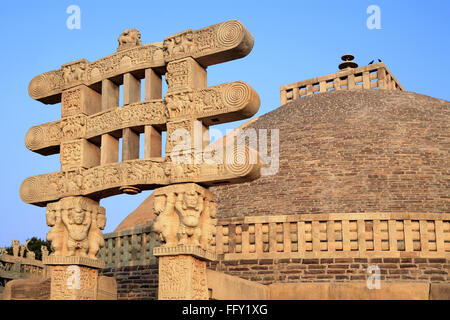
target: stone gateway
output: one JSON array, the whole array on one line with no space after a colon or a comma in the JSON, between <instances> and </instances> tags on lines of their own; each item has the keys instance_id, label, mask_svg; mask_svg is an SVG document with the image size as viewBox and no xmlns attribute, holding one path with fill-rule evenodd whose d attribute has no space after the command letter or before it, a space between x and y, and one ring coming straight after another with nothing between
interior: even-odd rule
<instances>
[{"instance_id":1,"label":"stone gateway","mask_svg":"<svg viewBox=\"0 0 450 320\"><path fill-rule=\"evenodd\" d=\"M253 37L239 21L233 20L197 30L187 30L168 37L161 43L142 45L138 29L125 30L119 37L119 46L116 53L91 63L83 59L65 64L59 69L36 76L29 85L29 93L32 98L47 104L61 103L61 120L32 127L25 137L25 145L32 151L45 155L60 153L61 171L28 178L21 184L20 197L27 203L47 207L47 223L51 228L46 238L52 242L52 253L43 261L49 268L51 283L51 299L97 299L98 272L104 265L96 256L105 244L102 233L106 223L105 209L99 205L100 199L123 193L132 194L155 189L155 212L159 215L154 228L163 243L162 249L155 248L154 255L160 257L160 276L159 299L209 299L205 261L216 258L212 247L215 231L216 200L208 190L210 185L238 183L259 178L259 163L231 154L217 163L193 161L201 157L210 140L208 129L211 124L218 124L248 118L256 113L260 104L258 95L250 86L240 81L207 88L206 67L246 56L253 47ZM145 158L139 159L140 133L145 135ZM165 149L166 157L161 157L162 131L168 131ZM177 137L181 129L191 138L182 145ZM79 278L77 287L69 289L66 284L72 276ZM162 97L162 75L168 84L167 93ZM145 79L145 97L141 100L141 79ZM119 86L123 87L123 106L119 105ZM122 159L119 163L119 139L122 139ZM77 272L74 276L69 269L77 265Z\"/></svg>"}]
</instances>

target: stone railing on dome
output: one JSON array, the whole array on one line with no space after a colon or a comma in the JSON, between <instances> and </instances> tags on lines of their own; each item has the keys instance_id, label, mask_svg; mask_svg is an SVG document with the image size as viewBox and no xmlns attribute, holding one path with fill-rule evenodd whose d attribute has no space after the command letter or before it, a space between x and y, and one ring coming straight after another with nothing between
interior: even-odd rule
<instances>
[{"instance_id":1,"label":"stone railing on dome","mask_svg":"<svg viewBox=\"0 0 450 320\"><path fill-rule=\"evenodd\" d=\"M450 214L428 213L361 213L339 214L316 214L261 216L221 219L217 219L217 232L214 243L219 260L232 260L266 258L313 258L344 257L450 257ZM151 232L152 226L148 226L117 232L105 234L105 248L100 251L99 259L103 260L108 268L157 264L156 258L153 254L153 247L159 246L159 242Z\"/></svg>"},{"instance_id":2,"label":"stone railing on dome","mask_svg":"<svg viewBox=\"0 0 450 320\"><path fill-rule=\"evenodd\" d=\"M221 219L217 221L216 254L224 254L224 260L231 260L265 258L317 258L340 257L366 257L370 256L385 257L450 257L450 214L426 213L354 213L352 214L311 214L249 217L239 218Z\"/></svg>"},{"instance_id":3,"label":"stone railing on dome","mask_svg":"<svg viewBox=\"0 0 450 320\"><path fill-rule=\"evenodd\" d=\"M347 68L335 73L315 78L280 86L280 104L283 105L291 101L307 96L315 94L338 90L361 89L374 89L397 90L405 91L403 87L383 62L378 63L356 68Z\"/></svg>"},{"instance_id":4,"label":"stone railing on dome","mask_svg":"<svg viewBox=\"0 0 450 320\"><path fill-rule=\"evenodd\" d=\"M157 239L155 234L151 234L152 225L142 227L138 227L133 229L104 234L105 245L99 252L98 259L104 262L106 268L157 264L157 260L153 253L153 248L159 246L160 243Z\"/></svg>"}]
</instances>

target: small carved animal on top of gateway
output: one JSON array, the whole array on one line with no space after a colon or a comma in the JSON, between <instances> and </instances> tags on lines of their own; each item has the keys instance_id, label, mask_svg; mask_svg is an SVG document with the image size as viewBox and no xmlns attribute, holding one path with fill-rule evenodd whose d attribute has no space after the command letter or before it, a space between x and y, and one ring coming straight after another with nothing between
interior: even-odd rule
<instances>
[{"instance_id":1,"label":"small carved animal on top of gateway","mask_svg":"<svg viewBox=\"0 0 450 320\"><path fill-rule=\"evenodd\" d=\"M139 31L135 28L131 29L125 29L123 33L119 36L118 40L119 44L117 51L125 50L133 47L142 45L140 38L141 38L141 33L140 35Z\"/></svg>"}]
</instances>

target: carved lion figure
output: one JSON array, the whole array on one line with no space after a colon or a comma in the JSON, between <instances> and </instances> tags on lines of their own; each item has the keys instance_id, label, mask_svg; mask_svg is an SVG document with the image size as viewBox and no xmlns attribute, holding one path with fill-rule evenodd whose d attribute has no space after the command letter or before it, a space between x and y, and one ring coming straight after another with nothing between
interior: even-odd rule
<instances>
[{"instance_id":1,"label":"carved lion figure","mask_svg":"<svg viewBox=\"0 0 450 320\"><path fill-rule=\"evenodd\" d=\"M118 51L126 49L128 49L135 46L139 46L142 44L140 39L141 37L141 33L140 35L139 31L135 28L131 29L125 29L123 33L119 36L118 40L119 44Z\"/></svg>"}]
</instances>

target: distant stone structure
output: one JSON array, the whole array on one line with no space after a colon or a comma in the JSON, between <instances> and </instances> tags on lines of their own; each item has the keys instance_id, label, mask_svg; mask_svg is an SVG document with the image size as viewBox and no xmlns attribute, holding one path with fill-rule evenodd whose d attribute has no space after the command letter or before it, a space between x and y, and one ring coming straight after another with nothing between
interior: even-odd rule
<instances>
[{"instance_id":1,"label":"distant stone structure","mask_svg":"<svg viewBox=\"0 0 450 320\"><path fill-rule=\"evenodd\" d=\"M35 253L28 249L28 240L25 245L20 246L20 241L16 240L12 240L13 250L13 255L9 255L5 248L0 247L1 251L0 256L0 278L11 280L11 279L41 277L43 273L43 265L41 261L35 259ZM18 251L20 247L22 250Z\"/></svg>"},{"instance_id":2,"label":"distant stone structure","mask_svg":"<svg viewBox=\"0 0 450 320\"><path fill-rule=\"evenodd\" d=\"M36 260L35 257L35 253L28 249L28 240L25 245L20 245L20 241L16 240L12 240L13 251L13 255L9 255L5 248L0 247L1 250L0 255L0 298L1 300L1 295L7 283L13 280L24 279L34 280L44 278L45 276L45 269L42 261Z\"/></svg>"},{"instance_id":3,"label":"distant stone structure","mask_svg":"<svg viewBox=\"0 0 450 320\"><path fill-rule=\"evenodd\" d=\"M156 189L155 211L159 215L154 230L159 233L164 246L154 249L161 266L165 266L170 275L160 272L160 299L208 299L205 260L215 260L215 255L211 250L215 232L214 218L216 203L207 186L222 184L230 184L253 180L259 177L259 163L250 161L255 152L248 148L234 148L219 162L203 162L209 142L208 126L248 118L256 113L260 104L258 95L249 85L240 81L207 87L206 67L246 56L253 48L253 37L239 21L233 20L196 30L187 30L166 38L163 43L142 45L137 29L126 30L120 35L118 52L91 63L84 59L65 64L59 69L36 76L29 85L29 93L32 98L47 104L61 103L61 120L31 127L25 138L26 148L43 155L60 153L61 171L27 178L21 185L20 196L26 203L47 207L47 223L51 228L46 238L52 242L53 252L43 260L48 267L51 280L51 299L96 299L98 272L105 264L97 258L98 251L104 246L102 231L106 224L105 209L98 203L103 198L123 193L135 194L145 190ZM70 269L75 264L83 282L78 288L67 288L66 281L73 275ZM184 260L192 271L188 276L177 271L178 260ZM166 157L161 157L161 132L167 130ZM145 135L145 157L139 159L140 133ZM168 89L162 100L162 74L167 81ZM141 100L141 79L145 79L145 99ZM119 106L119 86L123 86L123 106ZM179 280L180 286L163 281L175 277ZM119 139L122 139L122 158L119 163ZM181 143L186 135L190 138Z\"/></svg>"}]
</instances>

